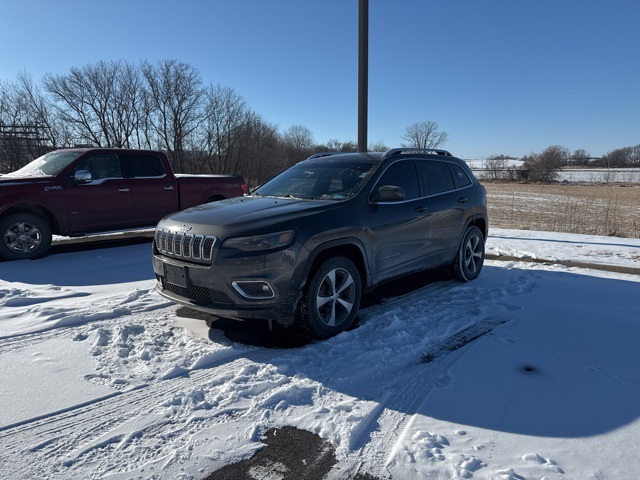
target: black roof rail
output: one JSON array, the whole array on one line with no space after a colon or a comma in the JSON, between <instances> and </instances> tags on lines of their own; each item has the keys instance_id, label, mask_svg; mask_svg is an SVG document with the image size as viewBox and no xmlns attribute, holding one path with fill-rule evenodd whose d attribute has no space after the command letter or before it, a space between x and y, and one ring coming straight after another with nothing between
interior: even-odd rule
<instances>
[{"instance_id":1,"label":"black roof rail","mask_svg":"<svg viewBox=\"0 0 640 480\"><path fill-rule=\"evenodd\" d=\"M440 149L413 148L396 148L388 150L384 153L383 157L387 157L392 155L406 153L412 153L433 154L445 156L452 156L452 154L446 150Z\"/></svg>"},{"instance_id":2,"label":"black roof rail","mask_svg":"<svg viewBox=\"0 0 640 480\"><path fill-rule=\"evenodd\" d=\"M322 152L314 154L308 157L307 160L310 159L319 158L333 155L341 153L346 153L344 152L329 151L327 152Z\"/></svg>"}]
</instances>

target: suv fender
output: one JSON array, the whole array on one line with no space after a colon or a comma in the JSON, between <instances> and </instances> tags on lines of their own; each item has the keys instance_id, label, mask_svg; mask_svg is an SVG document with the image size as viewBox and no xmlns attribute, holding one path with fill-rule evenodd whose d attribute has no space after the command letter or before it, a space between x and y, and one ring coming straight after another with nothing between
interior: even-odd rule
<instances>
[{"instance_id":1,"label":"suv fender","mask_svg":"<svg viewBox=\"0 0 640 480\"><path fill-rule=\"evenodd\" d=\"M371 277L369 271L369 259L367 255L366 250L361 240L356 237L346 237L344 238L328 241L316 246L310 254L309 258L305 266L304 273L300 287L300 291L303 292L306 286L308 280L313 272L313 268L318 264L320 260L335 256L344 256L350 258L358 268L361 276L363 286L369 286L371 282Z\"/></svg>"}]
</instances>

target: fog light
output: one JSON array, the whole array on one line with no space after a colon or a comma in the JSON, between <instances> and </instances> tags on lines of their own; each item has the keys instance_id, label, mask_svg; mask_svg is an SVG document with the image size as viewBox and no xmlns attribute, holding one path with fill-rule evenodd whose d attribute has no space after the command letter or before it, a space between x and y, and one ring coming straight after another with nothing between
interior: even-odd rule
<instances>
[{"instance_id":1,"label":"fog light","mask_svg":"<svg viewBox=\"0 0 640 480\"><path fill-rule=\"evenodd\" d=\"M275 297L275 293L269 283L265 281L235 281L231 283L233 287L239 294L248 299L269 299Z\"/></svg>"}]
</instances>

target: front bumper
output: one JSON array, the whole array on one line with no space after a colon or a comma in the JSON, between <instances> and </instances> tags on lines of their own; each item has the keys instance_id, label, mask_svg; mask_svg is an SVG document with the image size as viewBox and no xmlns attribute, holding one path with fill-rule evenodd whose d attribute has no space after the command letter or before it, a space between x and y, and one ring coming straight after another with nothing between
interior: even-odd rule
<instances>
[{"instance_id":1,"label":"front bumper","mask_svg":"<svg viewBox=\"0 0 640 480\"><path fill-rule=\"evenodd\" d=\"M156 289L162 296L176 302L221 318L241 320L258 319L273 320L283 324L293 323L301 294L303 278L303 266L308 257L305 249L295 245L283 250L262 254L248 254L233 250L228 251L218 250L212 264L195 263L161 254L154 247L153 266L157 281Z\"/></svg>"}]
</instances>

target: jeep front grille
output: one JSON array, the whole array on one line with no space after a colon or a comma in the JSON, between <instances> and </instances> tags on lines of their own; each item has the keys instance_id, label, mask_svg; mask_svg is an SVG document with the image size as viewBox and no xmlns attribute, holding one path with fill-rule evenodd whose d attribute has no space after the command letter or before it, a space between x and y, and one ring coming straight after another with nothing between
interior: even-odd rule
<instances>
[{"instance_id":1,"label":"jeep front grille","mask_svg":"<svg viewBox=\"0 0 640 480\"><path fill-rule=\"evenodd\" d=\"M203 260L211 261L213 257L213 248L216 242L216 237L211 236L197 235L175 231L158 228L160 229L156 229L155 238L156 247L159 252L166 255L188 259Z\"/></svg>"}]
</instances>

